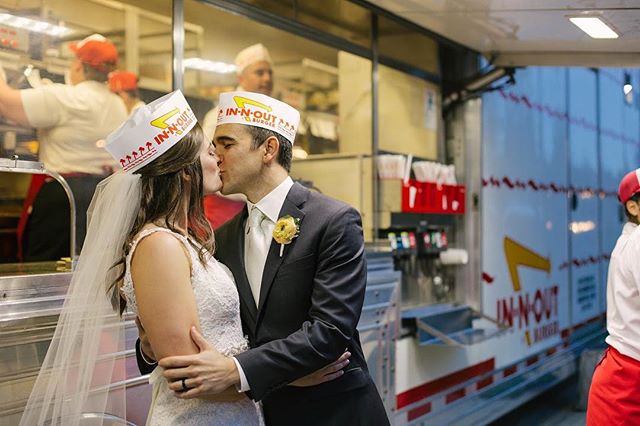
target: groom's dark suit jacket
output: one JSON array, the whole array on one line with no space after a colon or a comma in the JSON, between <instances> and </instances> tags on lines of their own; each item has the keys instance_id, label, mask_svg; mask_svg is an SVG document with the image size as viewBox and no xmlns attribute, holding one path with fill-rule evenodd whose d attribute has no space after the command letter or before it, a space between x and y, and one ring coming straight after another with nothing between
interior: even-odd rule
<instances>
[{"instance_id":1,"label":"groom's dark suit jacket","mask_svg":"<svg viewBox=\"0 0 640 426\"><path fill-rule=\"evenodd\" d=\"M230 268L234 276L240 297L242 322L252 349L236 356L248 379L251 398L262 401L268 426L292 424L346 425L359 424L367 425L388 424L382 403L369 375L356 328L363 304L366 282L366 264L360 214L348 205L311 191L298 184L293 184L278 217L289 216L300 219L300 232L280 257L280 245L273 240L267 256L262 280L258 308L254 301L244 266L244 224L247 217L246 209L227 223L216 232L216 257ZM353 354L343 376L331 382L308 388L292 387L287 384L332 362L346 350Z\"/></svg>"},{"instance_id":2,"label":"groom's dark suit jacket","mask_svg":"<svg viewBox=\"0 0 640 426\"><path fill-rule=\"evenodd\" d=\"M356 328L363 304L366 282L366 263L360 214L350 206L294 184L286 198L279 217L288 216L300 219L300 234L285 249L280 258L280 245L272 241L264 268L258 308L255 303L244 268L244 225L248 214L246 208L216 232L216 257L231 269L239 292L242 323L252 349L236 356L246 375L251 389L249 394L255 401L262 401L267 426L294 425L389 425L382 402L369 374ZM341 378L313 387L294 387L287 384L336 360L346 349L351 353L350 363Z\"/></svg>"}]
</instances>

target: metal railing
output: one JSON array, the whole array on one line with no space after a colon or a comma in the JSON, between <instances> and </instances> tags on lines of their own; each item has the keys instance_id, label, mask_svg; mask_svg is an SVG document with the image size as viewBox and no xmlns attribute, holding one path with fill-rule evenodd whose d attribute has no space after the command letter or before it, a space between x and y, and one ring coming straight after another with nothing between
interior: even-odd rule
<instances>
[{"instance_id":1,"label":"metal railing","mask_svg":"<svg viewBox=\"0 0 640 426\"><path fill-rule=\"evenodd\" d=\"M56 180L63 187L68 199L70 207L70 250L71 268L75 268L76 254L76 208L75 199L70 187L65 178L56 172L46 169L43 163L40 162L20 160L18 156L14 154L13 158L0 158L0 172L47 175Z\"/></svg>"}]
</instances>

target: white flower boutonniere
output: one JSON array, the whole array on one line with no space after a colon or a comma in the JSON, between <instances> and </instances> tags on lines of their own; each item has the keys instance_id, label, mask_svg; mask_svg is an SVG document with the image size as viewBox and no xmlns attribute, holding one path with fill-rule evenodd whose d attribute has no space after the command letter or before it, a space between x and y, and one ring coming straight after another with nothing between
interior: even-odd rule
<instances>
[{"instance_id":1,"label":"white flower boutonniere","mask_svg":"<svg viewBox=\"0 0 640 426\"><path fill-rule=\"evenodd\" d=\"M300 228L299 224L301 219L288 215L278 219L272 234L275 241L281 245L280 253L280 257L283 257L284 246L290 244L299 234Z\"/></svg>"}]
</instances>

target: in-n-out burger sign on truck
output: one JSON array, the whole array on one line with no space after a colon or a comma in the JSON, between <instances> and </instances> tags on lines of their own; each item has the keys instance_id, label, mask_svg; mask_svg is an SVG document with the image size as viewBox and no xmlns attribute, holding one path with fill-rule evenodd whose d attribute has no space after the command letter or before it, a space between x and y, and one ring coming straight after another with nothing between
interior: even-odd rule
<instances>
[{"instance_id":1,"label":"in-n-out burger sign on truck","mask_svg":"<svg viewBox=\"0 0 640 426\"><path fill-rule=\"evenodd\" d=\"M496 314L498 322L520 330L525 329L525 341L530 345L557 335L561 332L558 320L558 300L559 286L555 284L545 287L539 288L534 291L523 291L520 283L520 279L517 268L522 265L549 273L551 266L549 259L541 256L507 237L505 237L504 242L505 257L511 277L514 294L496 300Z\"/></svg>"}]
</instances>

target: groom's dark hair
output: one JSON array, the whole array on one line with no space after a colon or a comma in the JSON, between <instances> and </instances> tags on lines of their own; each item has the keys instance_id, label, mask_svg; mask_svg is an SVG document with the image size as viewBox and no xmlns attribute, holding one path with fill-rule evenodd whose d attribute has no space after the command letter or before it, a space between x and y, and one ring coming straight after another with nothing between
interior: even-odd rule
<instances>
[{"instance_id":1,"label":"groom's dark hair","mask_svg":"<svg viewBox=\"0 0 640 426\"><path fill-rule=\"evenodd\" d=\"M248 131L252 137L252 149L256 149L262 145L269 137L274 137L278 139L279 143L279 150L277 158L277 162L288 172L290 172L292 157L292 143L283 136L274 131L255 126L247 126Z\"/></svg>"}]
</instances>

